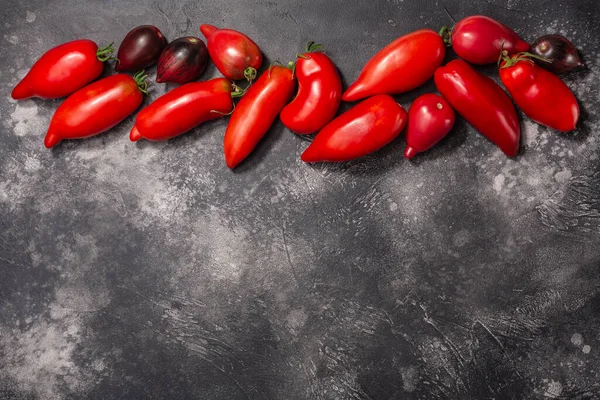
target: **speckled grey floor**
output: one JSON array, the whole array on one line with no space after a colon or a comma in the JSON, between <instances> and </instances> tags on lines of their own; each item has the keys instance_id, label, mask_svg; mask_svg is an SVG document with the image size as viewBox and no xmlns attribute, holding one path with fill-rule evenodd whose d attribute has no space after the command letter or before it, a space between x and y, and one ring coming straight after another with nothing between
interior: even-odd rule
<instances>
[{"instance_id":1,"label":"speckled grey floor","mask_svg":"<svg viewBox=\"0 0 600 400\"><path fill-rule=\"evenodd\" d=\"M521 154L512 161L461 120L449 137L433 150L409 162L402 159L403 139L360 161L339 165L305 165L298 158L307 143L276 124L248 161L233 173L226 168L221 151L226 118L165 143L128 142L131 117L111 132L89 140L65 142L50 151L43 147L43 136L59 101L11 101L8 93L43 51L77 37L119 43L128 30L139 24L155 24L171 39L184 35L198 35L201 22L237 28L255 38L269 59L289 60L310 39L324 43L348 84L375 51L400 35L422 27L436 28L452 23L439 1L214 1L144 2L59 0L44 2L3 0L1 5L0 78L0 389L0 399L469 399L600 398L600 117L600 48L596 33L600 10L597 0L558 1L504 0L472 2L449 0L442 3L455 18L482 12L513 26L527 40L553 31L567 35L583 50L589 70L565 78L581 102L583 114L577 133L559 135L524 118ZM407 107L417 92L396 97ZM154 84L151 100L169 88ZM218 75L212 65L202 78ZM431 82L418 93L435 90Z\"/></svg>"}]
</instances>

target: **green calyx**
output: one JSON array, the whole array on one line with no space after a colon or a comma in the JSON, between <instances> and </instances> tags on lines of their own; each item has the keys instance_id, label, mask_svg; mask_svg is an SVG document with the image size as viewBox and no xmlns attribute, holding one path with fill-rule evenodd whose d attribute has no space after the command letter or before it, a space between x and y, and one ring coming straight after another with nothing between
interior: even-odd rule
<instances>
[{"instance_id":1,"label":"green calyx","mask_svg":"<svg viewBox=\"0 0 600 400\"><path fill-rule=\"evenodd\" d=\"M96 55L98 59L100 62L104 62L110 60L116 60L116 59L112 54L115 50L113 46L114 44L115 43L110 43L110 44L97 50Z\"/></svg>"},{"instance_id":2,"label":"green calyx","mask_svg":"<svg viewBox=\"0 0 600 400\"><path fill-rule=\"evenodd\" d=\"M325 50L325 46L321 44L319 44L313 41L308 41L305 46L304 53L302 54L299 53L295 55L298 58L303 58L305 59L310 58L304 54L318 52L324 52Z\"/></svg>"},{"instance_id":3,"label":"green calyx","mask_svg":"<svg viewBox=\"0 0 600 400\"><path fill-rule=\"evenodd\" d=\"M147 90L149 86L147 79L148 75L145 72L145 70L139 70L133 77L134 80L139 90L143 93L147 95Z\"/></svg>"},{"instance_id":4,"label":"green calyx","mask_svg":"<svg viewBox=\"0 0 600 400\"><path fill-rule=\"evenodd\" d=\"M451 42L452 29L447 27L448 26L444 26L439 30L439 35L441 36L446 47L451 47L452 41Z\"/></svg>"},{"instance_id":5,"label":"green calyx","mask_svg":"<svg viewBox=\"0 0 600 400\"><path fill-rule=\"evenodd\" d=\"M499 68L508 68L513 66L519 62L522 61L533 63L532 57L534 59L542 60L540 61L551 63L552 61L544 57L527 52L521 52L514 55L512 57L508 55L508 51L504 50L503 49L498 60L498 66L504 60L504 64Z\"/></svg>"},{"instance_id":6,"label":"green calyx","mask_svg":"<svg viewBox=\"0 0 600 400\"><path fill-rule=\"evenodd\" d=\"M251 83L257 76L257 72L255 68L251 67L247 67L244 71L244 77L245 77L247 81Z\"/></svg>"}]
</instances>

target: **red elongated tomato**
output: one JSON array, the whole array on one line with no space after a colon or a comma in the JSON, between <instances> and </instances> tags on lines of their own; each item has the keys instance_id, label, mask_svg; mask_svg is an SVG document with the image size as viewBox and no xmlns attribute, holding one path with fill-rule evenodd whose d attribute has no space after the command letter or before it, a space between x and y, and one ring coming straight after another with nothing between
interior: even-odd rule
<instances>
[{"instance_id":1,"label":"red elongated tomato","mask_svg":"<svg viewBox=\"0 0 600 400\"><path fill-rule=\"evenodd\" d=\"M567 132L575 129L580 113L578 102L569 88L562 80L552 73L541 68L526 56L518 54L512 57L504 57L499 69L500 79L519 108L530 118L538 123L563 132Z\"/></svg>"},{"instance_id":2,"label":"red elongated tomato","mask_svg":"<svg viewBox=\"0 0 600 400\"><path fill-rule=\"evenodd\" d=\"M334 161L333 162L347 161L361 157L377 150L389 143L400 134L407 122L407 114L403 107L398 104L390 95L376 95L361 102L336 118L324 127L317 135L313 141L300 157L304 162Z\"/></svg>"},{"instance_id":3,"label":"red elongated tomato","mask_svg":"<svg viewBox=\"0 0 600 400\"><path fill-rule=\"evenodd\" d=\"M68 96L98 77L103 70L104 62L110 58L110 53L114 50L111 45L99 49L96 43L90 40L84 39L68 42L50 49L37 60L24 78L14 88L11 95L13 99L18 100L36 97L47 99L53 99Z\"/></svg>"},{"instance_id":4,"label":"red elongated tomato","mask_svg":"<svg viewBox=\"0 0 600 400\"><path fill-rule=\"evenodd\" d=\"M467 17L459 21L452 30L451 35L451 43L453 48L457 55L470 63L481 65L494 63L498 61L502 49L506 50L510 54L529 50L529 44L521 39L514 31L501 23L489 17L480 15L476 15Z\"/></svg>"},{"instance_id":5,"label":"red elongated tomato","mask_svg":"<svg viewBox=\"0 0 600 400\"><path fill-rule=\"evenodd\" d=\"M510 98L492 79L478 72L461 59L456 59L435 71L434 79L437 89L456 111L480 132L499 147L508 157L513 157L519 152L520 126L515 108Z\"/></svg>"},{"instance_id":6,"label":"red elongated tomato","mask_svg":"<svg viewBox=\"0 0 600 400\"><path fill-rule=\"evenodd\" d=\"M408 112L408 123L406 137L407 144L404 154L405 158L409 159L418 153L423 152L431 148L447 135L454 125L455 119L455 114L453 110L446 100L440 96L432 93L419 96L411 105Z\"/></svg>"},{"instance_id":7,"label":"red elongated tomato","mask_svg":"<svg viewBox=\"0 0 600 400\"><path fill-rule=\"evenodd\" d=\"M342 84L336 67L326 54L320 52L309 50L298 57L295 70L298 83L298 92L296 96L282 111L280 117L283 124L289 129L298 134L308 134L316 132L325 126L328 122L332 120L340 106L342 89Z\"/></svg>"},{"instance_id":8,"label":"red elongated tomato","mask_svg":"<svg viewBox=\"0 0 600 400\"><path fill-rule=\"evenodd\" d=\"M367 62L356 81L346 90L342 97L343 101L354 101L377 94L399 94L419 87L432 77L436 69L443 61L445 54L445 45L440 35L435 31L428 29L421 29L401 37L392 42L381 50Z\"/></svg>"},{"instance_id":9,"label":"red elongated tomato","mask_svg":"<svg viewBox=\"0 0 600 400\"><path fill-rule=\"evenodd\" d=\"M295 80L291 69L280 66L273 66L262 74L257 81L253 83L239 102L231 116L224 138L224 150L226 163L229 168L234 168L249 155L271 126L282 109L291 98L295 88Z\"/></svg>"},{"instance_id":10,"label":"red elongated tomato","mask_svg":"<svg viewBox=\"0 0 600 400\"><path fill-rule=\"evenodd\" d=\"M217 78L208 81L188 83L174 89L158 98L137 115L135 124L130 133L130 141L136 141L142 138L154 141L166 140L180 135L209 120L219 118L227 114L233 109L232 84L227 78Z\"/></svg>"},{"instance_id":11,"label":"red elongated tomato","mask_svg":"<svg viewBox=\"0 0 600 400\"><path fill-rule=\"evenodd\" d=\"M246 70L252 67L254 76L262 63L263 59L261 50L255 42L243 33L232 29L220 29L208 24L204 24L200 26L200 30L207 40L208 51L211 58L220 72L226 77L232 80L239 80L246 77Z\"/></svg>"},{"instance_id":12,"label":"red elongated tomato","mask_svg":"<svg viewBox=\"0 0 600 400\"><path fill-rule=\"evenodd\" d=\"M145 90L145 75L138 74L135 79L126 74L116 74L93 83L77 91L67 98L57 109L51 120L49 128L44 141L46 147L51 148L64 139L78 139L87 138L104 132L116 125L136 110L141 104L143 99L142 90Z\"/></svg>"}]
</instances>

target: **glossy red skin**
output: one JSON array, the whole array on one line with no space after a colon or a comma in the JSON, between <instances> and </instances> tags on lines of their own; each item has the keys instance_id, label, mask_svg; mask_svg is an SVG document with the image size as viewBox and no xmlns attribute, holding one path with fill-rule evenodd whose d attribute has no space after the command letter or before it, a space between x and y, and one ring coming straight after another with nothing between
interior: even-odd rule
<instances>
[{"instance_id":1,"label":"glossy red skin","mask_svg":"<svg viewBox=\"0 0 600 400\"><path fill-rule=\"evenodd\" d=\"M291 69L279 66L273 66L262 74L252 85L238 103L233 112L225 133L224 144L224 150L226 163L229 168L234 168L249 155L271 126L280 112L293 95L295 87L295 80Z\"/></svg>"},{"instance_id":2,"label":"glossy red skin","mask_svg":"<svg viewBox=\"0 0 600 400\"><path fill-rule=\"evenodd\" d=\"M497 62L502 49L507 50L509 54L528 51L530 47L528 43L524 41L511 29L497 21L486 16L478 15L463 18L458 22L452 30L451 37L452 46L457 55L470 63L480 65L489 64Z\"/></svg>"},{"instance_id":3,"label":"glossy red skin","mask_svg":"<svg viewBox=\"0 0 600 400\"><path fill-rule=\"evenodd\" d=\"M445 54L445 46L443 40L437 32L429 29L421 29L401 37L392 42L381 50L367 62L356 81L343 93L342 100L350 102L378 94L399 94L419 87L432 77L436 69L443 61Z\"/></svg>"},{"instance_id":4,"label":"glossy red skin","mask_svg":"<svg viewBox=\"0 0 600 400\"><path fill-rule=\"evenodd\" d=\"M222 117L227 114L233 109L232 90L232 85L230 81L224 78L217 78L208 81L188 83L174 89L158 98L137 115L135 124L130 133L130 141L136 141L142 138L153 141L167 140L182 134L207 121Z\"/></svg>"},{"instance_id":5,"label":"glossy red skin","mask_svg":"<svg viewBox=\"0 0 600 400\"><path fill-rule=\"evenodd\" d=\"M237 80L244 79L244 70L249 67L258 70L262 63L263 57L260 49L254 41L244 34L232 29L220 29L208 24L204 24L200 26L200 30L206 38L208 50L210 56L217 68L224 76L232 80Z\"/></svg>"},{"instance_id":6,"label":"glossy red skin","mask_svg":"<svg viewBox=\"0 0 600 400\"><path fill-rule=\"evenodd\" d=\"M407 144L404 154L405 158L410 159L418 153L423 152L431 148L447 135L452 128L455 122L455 114L453 110L446 100L440 96L435 94L429 93L418 97L411 105L408 112L408 123L406 137Z\"/></svg>"},{"instance_id":7,"label":"glossy red skin","mask_svg":"<svg viewBox=\"0 0 600 400\"><path fill-rule=\"evenodd\" d=\"M398 104L390 95L376 95L361 102L332 121L322 129L301 156L302 161L309 162L318 162L322 161L339 162L352 160L364 156L377 150L389 143L400 134L407 121L407 114L403 107Z\"/></svg>"},{"instance_id":8,"label":"glossy red skin","mask_svg":"<svg viewBox=\"0 0 600 400\"><path fill-rule=\"evenodd\" d=\"M14 88L11 95L13 99L20 100L35 97L46 99L52 99L68 96L98 77L103 69L104 63L98 60L96 53L98 49L97 44L91 40L83 39L68 42L53 48L46 52L35 63L25 77Z\"/></svg>"},{"instance_id":9,"label":"glossy red skin","mask_svg":"<svg viewBox=\"0 0 600 400\"><path fill-rule=\"evenodd\" d=\"M540 124L565 132L575 129L580 113L578 102L569 88L562 80L552 73L543 69L531 61L519 61L512 66L503 69L504 63L503 61L499 70L500 79L519 108L530 118Z\"/></svg>"},{"instance_id":10,"label":"glossy red skin","mask_svg":"<svg viewBox=\"0 0 600 400\"><path fill-rule=\"evenodd\" d=\"M149 67L158 61L162 51L167 44L167 40L162 33L157 27L150 25L142 25L131 30L125 37L119 47L117 55L118 61L115 66L116 71L136 71Z\"/></svg>"},{"instance_id":11,"label":"glossy red skin","mask_svg":"<svg viewBox=\"0 0 600 400\"><path fill-rule=\"evenodd\" d=\"M298 92L295 98L282 110L280 117L283 124L289 129L298 134L308 134L316 132L332 120L339 108L341 100L342 84L336 67L326 55L320 52L304 53L297 61L295 71L298 82Z\"/></svg>"},{"instance_id":12,"label":"glossy red skin","mask_svg":"<svg viewBox=\"0 0 600 400\"><path fill-rule=\"evenodd\" d=\"M435 72L434 79L437 89L456 111L480 132L499 147L508 157L514 157L518 153L520 137L520 126L515 108L510 98L492 79L478 72L462 60L456 59L441 67Z\"/></svg>"},{"instance_id":13,"label":"glossy red skin","mask_svg":"<svg viewBox=\"0 0 600 400\"><path fill-rule=\"evenodd\" d=\"M133 78L126 74L116 74L93 83L77 91L67 98L57 109L51 120L44 144L47 148L51 148L64 139L81 139L90 137L106 131L119 123L132 113L141 105L143 98L142 94Z\"/></svg>"}]
</instances>

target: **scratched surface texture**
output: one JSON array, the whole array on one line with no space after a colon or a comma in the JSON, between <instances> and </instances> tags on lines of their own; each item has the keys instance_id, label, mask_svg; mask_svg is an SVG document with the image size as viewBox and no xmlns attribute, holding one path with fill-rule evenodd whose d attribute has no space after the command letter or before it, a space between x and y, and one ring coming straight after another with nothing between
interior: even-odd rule
<instances>
[{"instance_id":1,"label":"scratched surface texture","mask_svg":"<svg viewBox=\"0 0 600 400\"><path fill-rule=\"evenodd\" d=\"M2 1L0 46L0 399L454 399L600 399L600 48L596 35L600 6L595 0L393 1L106 1ZM462 120L439 146L407 163L403 158L404 138L360 161L337 165L305 165L298 158L308 143L276 123L249 159L233 173L224 166L222 142L227 119L211 122L179 138L164 143L129 142L130 117L109 133L88 140L64 142L51 151L43 147L43 136L59 101L12 101L8 93L43 51L77 37L118 44L129 29L141 24L156 24L169 39L197 34L200 23L237 28L254 38L270 61L291 59L309 39L324 43L348 85L375 52L400 35L419 28L453 24L443 7L456 19L483 12L512 26L528 41L547 33L567 34L584 53L588 70L564 78L581 102L583 113L577 132L560 135L523 118L521 155L510 160ZM431 81L423 88L396 98L407 107L417 94L435 90ZM174 86L154 84L147 103ZM212 64L201 79L219 76ZM481 69L496 77L493 67Z\"/></svg>"}]
</instances>

